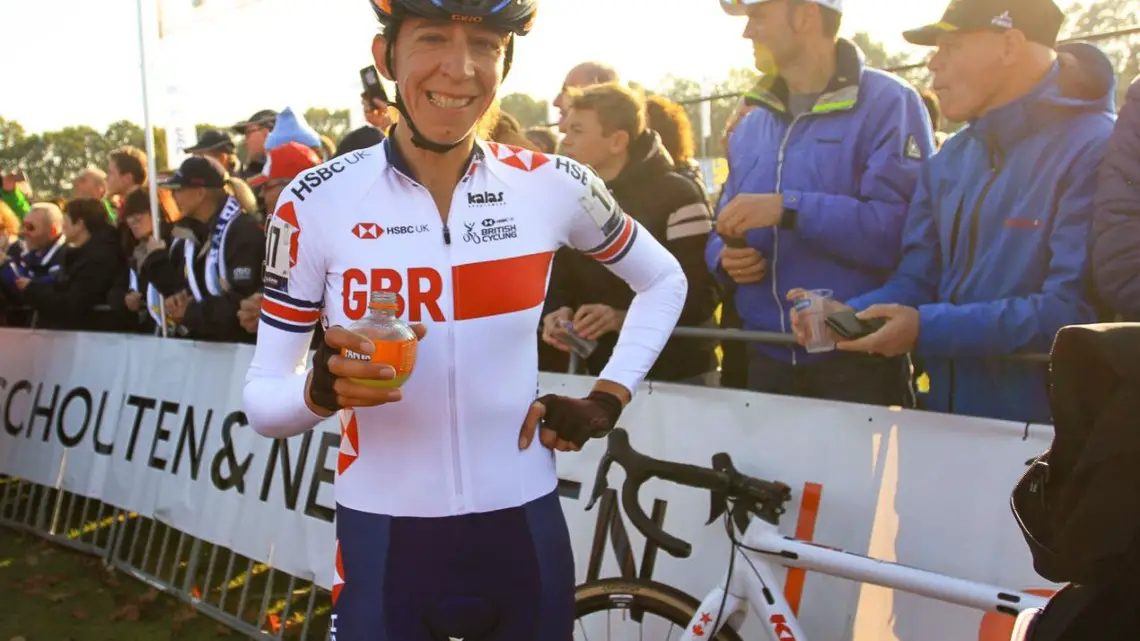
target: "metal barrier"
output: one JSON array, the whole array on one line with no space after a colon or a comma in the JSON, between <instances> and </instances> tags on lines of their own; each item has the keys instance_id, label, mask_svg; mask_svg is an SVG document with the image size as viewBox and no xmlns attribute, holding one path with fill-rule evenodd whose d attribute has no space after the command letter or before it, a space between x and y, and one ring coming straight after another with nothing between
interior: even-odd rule
<instances>
[{"instance_id":1,"label":"metal barrier","mask_svg":"<svg viewBox=\"0 0 1140 641\"><path fill-rule=\"evenodd\" d=\"M329 641L328 617L331 612L330 594L312 581L291 576L229 550L195 538L157 520L130 513L109 504L16 478L0 476L0 526L26 532L55 543L99 558L105 565L192 606L200 613L252 639L273 640Z\"/></svg>"},{"instance_id":2,"label":"metal barrier","mask_svg":"<svg viewBox=\"0 0 1140 641\"><path fill-rule=\"evenodd\" d=\"M671 334L675 337L686 337L712 339L722 341L736 341L757 342L769 344L793 346L797 344L794 335L786 333L733 329L694 327L676 327ZM1037 353L1016 353L996 356L996 359L1034 362L1045 364L1049 363L1049 355ZM574 374L579 371L580 359L577 354L571 352L567 373Z\"/></svg>"}]
</instances>

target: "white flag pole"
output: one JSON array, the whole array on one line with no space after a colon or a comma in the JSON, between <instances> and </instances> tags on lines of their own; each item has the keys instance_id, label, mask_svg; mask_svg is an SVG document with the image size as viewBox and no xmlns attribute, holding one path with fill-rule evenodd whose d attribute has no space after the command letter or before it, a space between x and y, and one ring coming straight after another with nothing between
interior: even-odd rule
<instances>
[{"instance_id":1,"label":"white flag pole","mask_svg":"<svg viewBox=\"0 0 1140 641\"><path fill-rule=\"evenodd\" d=\"M150 111L150 103L148 93L148 80L149 70L146 53L147 49L147 32L146 27L147 21L144 15L144 0L137 0L137 6L139 33L139 46L141 66L141 79L143 110L143 119L148 165L148 180L153 233L156 240L161 240L161 232L159 212L157 167L154 134L151 124ZM160 329L162 337L167 336L164 304L160 309L161 322Z\"/></svg>"}]
</instances>

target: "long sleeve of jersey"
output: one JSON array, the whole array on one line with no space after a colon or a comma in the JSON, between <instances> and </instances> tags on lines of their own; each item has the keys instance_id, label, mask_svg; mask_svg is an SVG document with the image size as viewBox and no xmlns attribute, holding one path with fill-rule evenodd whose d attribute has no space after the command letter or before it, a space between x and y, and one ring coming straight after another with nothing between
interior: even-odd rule
<instances>
[{"instance_id":1,"label":"long sleeve of jersey","mask_svg":"<svg viewBox=\"0 0 1140 641\"><path fill-rule=\"evenodd\" d=\"M653 365L676 325L686 301L688 282L678 260L644 228L631 217L623 212L606 188L602 180L591 172L584 192L579 200L582 206L580 215L572 221L567 239L568 244L603 264L626 282L635 293L611 357L599 378L621 384L633 393Z\"/></svg>"},{"instance_id":2,"label":"long sleeve of jersey","mask_svg":"<svg viewBox=\"0 0 1140 641\"><path fill-rule=\"evenodd\" d=\"M283 198L266 229L264 293L254 356L250 366L244 391L245 412L252 428L260 434L278 439L302 433L314 427L323 420L308 407L303 398L306 378L305 366L313 332L319 320L325 281L325 259L319 239L320 226L299 219L293 200Z\"/></svg>"}]
</instances>

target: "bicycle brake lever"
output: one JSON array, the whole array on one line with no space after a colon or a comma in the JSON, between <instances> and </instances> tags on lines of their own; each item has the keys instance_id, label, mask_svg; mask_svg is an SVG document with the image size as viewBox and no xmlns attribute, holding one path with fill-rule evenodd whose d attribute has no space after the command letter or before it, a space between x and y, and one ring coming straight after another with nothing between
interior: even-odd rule
<instances>
[{"instance_id":1,"label":"bicycle brake lever","mask_svg":"<svg viewBox=\"0 0 1140 641\"><path fill-rule=\"evenodd\" d=\"M710 491L710 509L709 518L706 522L706 525L711 524L725 513L727 509L727 494L723 492Z\"/></svg>"},{"instance_id":2,"label":"bicycle brake lever","mask_svg":"<svg viewBox=\"0 0 1140 641\"><path fill-rule=\"evenodd\" d=\"M584 509L588 512L608 489L608 472L614 460L612 456L607 453L602 458L599 464L591 497Z\"/></svg>"}]
</instances>

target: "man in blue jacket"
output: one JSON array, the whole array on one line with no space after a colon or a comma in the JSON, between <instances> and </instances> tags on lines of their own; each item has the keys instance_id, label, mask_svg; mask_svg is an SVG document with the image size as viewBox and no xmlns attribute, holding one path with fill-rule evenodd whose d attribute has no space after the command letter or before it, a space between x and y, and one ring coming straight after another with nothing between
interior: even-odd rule
<instances>
[{"instance_id":1,"label":"man in blue jacket","mask_svg":"<svg viewBox=\"0 0 1140 641\"><path fill-rule=\"evenodd\" d=\"M833 289L835 298L844 300L882 286L897 263L906 211L923 160L932 154L933 141L929 118L918 92L895 76L865 67L856 46L837 37L841 17L841 0L721 0L726 12L749 18L744 36L754 42L758 67L771 66L759 89L749 96L758 106L736 126L728 153L729 175L720 200L716 235L712 233L705 253L708 266L724 284L736 284L735 302L745 330L788 332L790 306L785 299L792 286ZM800 347L752 344L749 351L748 388L759 391L884 405L910 405L909 369L904 355L893 358L839 353L808 354Z\"/></svg>"},{"instance_id":2,"label":"man in blue jacket","mask_svg":"<svg viewBox=\"0 0 1140 641\"><path fill-rule=\"evenodd\" d=\"M1127 321L1140 321L1140 79L1136 79L1130 87L1100 168L1093 227L1093 270L1098 293L1103 301Z\"/></svg>"},{"instance_id":3,"label":"man in blue jacket","mask_svg":"<svg viewBox=\"0 0 1140 641\"><path fill-rule=\"evenodd\" d=\"M847 301L864 318L884 318L887 324L867 338L837 345L841 349L888 355L916 352L923 356L931 387L929 409L1027 422L1050 421L1044 364L998 358L1020 352L1048 352L1060 327L1096 320L1089 298L1089 236L1097 169L1112 127L1113 68L1104 55L1091 45L1071 45L1053 50L1063 15L1051 0L954 0L939 23L904 34L911 43L939 47L928 65L933 74L933 85L948 119L970 124L946 141L940 152L927 163L909 211L900 266L884 288Z\"/></svg>"}]
</instances>

